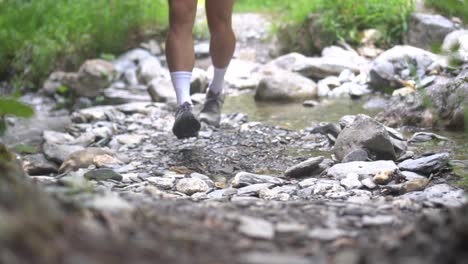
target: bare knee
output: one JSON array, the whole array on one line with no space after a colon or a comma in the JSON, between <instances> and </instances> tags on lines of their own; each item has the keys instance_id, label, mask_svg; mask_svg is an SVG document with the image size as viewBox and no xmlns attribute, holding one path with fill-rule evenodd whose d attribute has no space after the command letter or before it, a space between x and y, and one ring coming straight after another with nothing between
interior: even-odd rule
<instances>
[{"instance_id":1,"label":"bare knee","mask_svg":"<svg viewBox=\"0 0 468 264\"><path fill-rule=\"evenodd\" d=\"M209 30L211 35L217 35L232 34L232 30L231 17L230 15L213 15L215 16L211 16L208 20L208 24Z\"/></svg>"},{"instance_id":2,"label":"bare knee","mask_svg":"<svg viewBox=\"0 0 468 264\"><path fill-rule=\"evenodd\" d=\"M196 0L172 0L169 5L170 9L169 15L170 15L169 21L170 31L174 33L189 33L191 34L196 14Z\"/></svg>"}]
</instances>

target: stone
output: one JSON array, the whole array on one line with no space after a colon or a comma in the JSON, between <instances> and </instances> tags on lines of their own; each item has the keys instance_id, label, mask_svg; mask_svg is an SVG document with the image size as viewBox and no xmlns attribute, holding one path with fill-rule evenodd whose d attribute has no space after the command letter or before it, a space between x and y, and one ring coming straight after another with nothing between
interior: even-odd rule
<instances>
[{"instance_id":1,"label":"stone","mask_svg":"<svg viewBox=\"0 0 468 264\"><path fill-rule=\"evenodd\" d=\"M303 63L307 60L307 57L302 54L295 52L291 53L289 53L278 57L269 62L264 66L267 68L276 67L283 70L289 71L293 71L295 68Z\"/></svg>"},{"instance_id":2,"label":"stone","mask_svg":"<svg viewBox=\"0 0 468 264\"><path fill-rule=\"evenodd\" d=\"M377 161L369 162L358 161L345 163L335 164L331 168L327 170L327 175L332 178L340 180L346 177L348 173L357 173L360 177L360 179L368 178L372 177L377 173L385 169L393 170L397 170L398 168L394 162L389 160L381 160Z\"/></svg>"},{"instance_id":3,"label":"stone","mask_svg":"<svg viewBox=\"0 0 468 264\"><path fill-rule=\"evenodd\" d=\"M306 188L314 185L318 180L317 178L307 178L309 179L305 179L299 182L299 186L302 188Z\"/></svg>"},{"instance_id":4,"label":"stone","mask_svg":"<svg viewBox=\"0 0 468 264\"><path fill-rule=\"evenodd\" d=\"M167 103L176 102L176 95L174 90L170 81L157 79L153 79L148 86L147 90L153 102L165 102Z\"/></svg>"},{"instance_id":5,"label":"stone","mask_svg":"<svg viewBox=\"0 0 468 264\"><path fill-rule=\"evenodd\" d=\"M113 63L118 71L121 72L125 71L129 66L130 64L130 67L136 67L136 64L140 64L141 62L147 58L152 56L152 54L148 51L144 49L138 48L129 51L119 56Z\"/></svg>"},{"instance_id":6,"label":"stone","mask_svg":"<svg viewBox=\"0 0 468 264\"><path fill-rule=\"evenodd\" d=\"M349 234L343 230L339 229L329 228L315 228L310 231L309 230L308 236L309 238L323 241L327 242L335 240L341 237L345 237L350 235Z\"/></svg>"},{"instance_id":7,"label":"stone","mask_svg":"<svg viewBox=\"0 0 468 264\"><path fill-rule=\"evenodd\" d=\"M310 260L306 257L304 257L299 255L295 255L280 253L255 252L248 252L241 256L240 257L240 263L247 264L282 264L286 263L291 264L309 264Z\"/></svg>"},{"instance_id":8,"label":"stone","mask_svg":"<svg viewBox=\"0 0 468 264\"><path fill-rule=\"evenodd\" d=\"M149 56L140 61L139 66L138 64L137 75L138 81L143 84L148 84L153 80L159 78L163 78L164 76L163 69L159 60L159 59L153 56Z\"/></svg>"},{"instance_id":9,"label":"stone","mask_svg":"<svg viewBox=\"0 0 468 264\"><path fill-rule=\"evenodd\" d=\"M318 133L323 135L327 135L330 134L335 137L339 137L338 136L341 131L341 129L337 124L333 123L321 122L320 123L314 126L310 129L308 128L307 130L311 133Z\"/></svg>"},{"instance_id":10,"label":"stone","mask_svg":"<svg viewBox=\"0 0 468 264\"><path fill-rule=\"evenodd\" d=\"M446 36L444 40L441 48L444 53L449 55L451 59L457 62L464 63L468 62L468 29L458 30L452 32Z\"/></svg>"},{"instance_id":11,"label":"stone","mask_svg":"<svg viewBox=\"0 0 468 264\"><path fill-rule=\"evenodd\" d=\"M366 178L361 181L362 185L368 189L372 190L376 188L377 188L377 186L371 178Z\"/></svg>"},{"instance_id":12,"label":"stone","mask_svg":"<svg viewBox=\"0 0 468 264\"><path fill-rule=\"evenodd\" d=\"M92 199L92 200L85 203L84 206L88 208L94 209L99 211L110 212L120 212L129 210L133 210L133 206L128 202L119 196L115 194L109 193L104 194L106 195L101 196L97 196Z\"/></svg>"},{"instance_id":13,"label":"stone","mask_svg":"<svg viewBox=\"0 0 468 264\"><path fill-rule=\"evenodd\" d=\"M152 39L147 42L141 43L140 46L145 49L149 51L152 55L158 55L162 54L162 52L161 48L159 44L156 40Z\"/></svg>"},{"instance_id":14,"label":"stone","mask_svg":"<svg viewBox=\"0 0 468 264\"><path fill-rule=\"evenodd\" d=\"M319 105L319 102L315 100L307 100L303 102L303 106L308 107L314 107Z\"/></svg>"},{"instance_id":15,"label":"stone","mask_svg":"<svg viewBox=\"0 0 468 264\"><path fill-rule=\"evenodd\" d=\"M253 89L258 86L262 73L259 72L259 67L260 65L254 62L236 59L232 59L229 65L229 69L226 73L225 78L225 82L229 87L241 90L248 89ZM210 80L212 79L214 72L213 66L210 66L207 71Z\"/></svg>"},{"instance_id":16,"label":"stone","mask_svg":"<svg viewBox=\"0 0 468 264\"><path fill-rule=\"evenodd\" d=\"M343 129L348 126L352 124L354 122L357 117L357 115L345 115L341 117L339 121L339 126L340 124L341 129Z\"/></svg>"},{"instance_id":17,"label":"stone","mask_svg":"<svg viewBox=\"0 0 468 264\"><path fill-rule=\"evenodd\" d=\"M320 174L325 168L319 165L324 161L324 157L322 156L317 156L319 157L314 157L302 162L287 169L284 173L286 177L293 177L295 178L311 176L316 176Z\"/></svg>"},{"instance_id":18,"label":"stone","mask_svg":"<svg viewBox=\"0 0 468 264\"><path fill-rule=\"evenodd\" d=\"M293 70L298 73L308 78L315 79L322 79L328 76L335 76L339 75L342 71L347 69L355 73L360 73L359 65L348 60L344 60L343 58L335 57L322 57L318 58L308 57L301 65L297 65Z\"/></svg>"},{"instance_id":19,"label":"stone","mask_svg":"<svg viewBox=\"0 0 468 264\"><path fill-rule=\"evenodd\" d=\"M356 149L366 149L372 158L374 155L377 160L392 160L396 159L396 154L389 135L387 131L383 125L368 116L360 114L356 118L353 123L345 127L338 136L334 146L333 151L338 160L342 160L347 154Z\"/></svg>"},{"instance_id":20,"label":"stone","mask_svg":"<svg viewBox=\"0 0 468 264\"><path fill-rule=\"evenodd\" d=\"M58 131L45 130L43 133L43 137L45 141L46 142L50 144L71 144L75 139L74 137L67 133L58 132Z\"/></svg>"},{"instance_id":21,"label":"stone","mask_svg":"<svg viewBox=\"0 0 468 264\"><path fill-rule=\"evenodd\" d=\"M362 224L365 226L373 226L390 225L394 223L395 221L394 217L390 215L385 215L369 216L365 215L367 216L363 216L362 220Z\"/></svg>"},{"instance_id":22,"label":"stone","mask_svg":"<svg viewBox=\"0 0 468 264\"><path fill-rule=\"evenodd\" d=\"M436 62L440 61L440 57L432 53L415 47L407 46L396 46L379 55L371 64L370 75L370 81L369 83L371 87L378 90L390 87L395 88L399 88L403 86L403 80L414 79L413 81L416 81L424 76L427 69ZM410 67L409 64L416 68L415 76L405 76L404 71Z\"/></svg>"},{"instance_id":23,"label":"stone","mask_svg":"<svg viewBox=\"0 0 468 264\"><path fill-rule=\"evenodd\" d=\"M89 180L103 181L110 180L121 181L123 178L123 176L110 169L96 169L85 173L84 177Z\"/></svg>"},{"instance_id":24,"label":"stone","mask_svg":"<svg viewBox=\"0 0 468 264\"><path fill-rule=\"evenodd\" d=\"M239 232L244 235L252 238L259 239L270 240L274 238L275 234L275 230L273 224L267 221L260 218L256 218L247 216L241 216L239 219L240 223L238 229Z\"/></svg>"},{"instance_id":25,"label":"stone","mask_svg":"<svg viewBox=\"0 0 468 264\"><path fill-rule=\"evenodd\" d=\"M313 99L317 97L317 86L315 82L298 74L283 70L277 69L264 75L257 87L255 93L255 101L275 101L286 102L299 101L309 99Z\"/></svg>"},{"instance_id":26,"label":"stone","mask_svg":"<svg viewBox=\"0 0 468 264\"><path fill-rule=\"evenodd\" d=\"M388 104L388 100L384 98L372 98L363 105L363 108L369 110L380 109L384 109L386 108Z\"/></svg>"},{"instance_id":27,"label":"stone","mask_svg":"<svg viewBox=\"0 0 468 264\"><path fill-rule=\"evenodd\" d=\"M290 199L291 195L295 194L297 190L297 186L293 185L288 185L284 186L278 186L271 189L264 189L260 190L259 195L260 198L267 200L271 200L286 201Z\"/></svg>"},{"instance_id":28,"label":"stone","mask_svg":"<svg viewBox=\"0 0 468 264\"><path fill-rule=\"evenodd\" d=\"M42 86L41 91L42 92L48 95L53 95L58 92L60 88L66 86L77 78L76 73L70 73L59 71L53 71L49 76Z\"/></svg>"},{"instance_id":29,"label":"stone","mask_svg":"<svg viewBox=\"0 0 468 264\"><path fill-rule=\"evenodd\" d=\"M264 183L275 185L281 185L285 183L285 180L282 179L277 177L272 176L255 174L246 172L238 172L234 177L234 178L231 183L233 187L238 188L255 184Z\"/></svg>"},{"instance_id":30,"label":"stone","mask_svg":"<svg viewBox=\"0 0 468 264\"><path fill-rule=\"evenodd\" d=\"M414 134L409 141L411 143L420 143L427 142L433 140L446 141L450 141L450 139L446 137L441 136L434 133L426 132L418 132Z\"/></svg>"},{"instance_id":31,"label":"stone","mask_svg":"<svg viewBox=\"0 0 468 264\"><path fill-rule=\"evenodd\" d=\"M408 29L406 37L405 42L409 45L427 50L431 50L435 45L440 45L443 41L447 34L455 30L455 25L448 19L440 15L436 14L414 13L410 14Z\"/></svg>"},{"instance_id":32,"label":"stone","mask_svg":"<svg viewBox=\"0 0 468 264\"><path fill-rule=\"evenodd\" d=\"M439 153L441 154L436 154L419 158L414 160L408 159L398 164L399 170L406 170L410 171L417 172L428 175L432 173L440 170L446 167L448 163L450 155L447 153Z\"/></svg>"},{"instance_id":33,"label":"stone","mask_svg":"<svg viewBox=\"0 0 468 264\"><path fill-rule=\"evenodd\" d=\"M338 77L334 76L329 76L325 78L320 80L318 83L318 95L319 97L323 97L328 96L332 89L333 89L342 85Z\"/></svg>"},{"instance_id":34,"label":"stone","mask_svg":"<svg viewBox=\"0 0 468 264\"><path fill-rule=\"evenodd\" d=\"M358 148L360 149L355 149L351 151L347 154L343 158L341 162L344 163L355 161L366 161L370 160L369 157L369 155L366 150L362 149Z\"/></svg>"},{"instance_id":35,"label":"stone","mask_svg":"<svg viewBox=\"0 0 468 264\"><path fill-rule=\"evenodd\" d=\"M77 151L85 149L83 148L85 147L74 145L73 145L51 144L46 142L43 146L43 151L47 159L54 162L58 164L62 164L67 157L71 154Z\"/></svg>"},{"instance_id":36,"label":"stone","mask_svg":"<svg viewBox=\"0 0 468 264\"><path fill-rule=\"evenodd\" d=\"M110 161L109 156L116 158L116 154L110 150L106 149L96 148L90 147L92 148L81 148L66 155L66 158L61 165L59 169L59 173L63 173L81 168L86 168L92 165L104 165L108 161Z\"/></svg>"},{"instance_id":37,"label":"stone","mask_svg":"<svg viewBox=\"0 0 468 264\"><path fill-rule=\"evenodd\" d=\"M205 93L207 90L209 83L208 75L207 74L205 70L199 68L195 68L192 70L192 74L190 88L190 94L192 95L198 93Z\"/></svg>"},{"instance_id":38,"label":"stone","mask_svg":"<svg viewBox=\"0 0 468 264\"><path fill-rule=\"evenodd\" d=\"M149 177L145 180L151 183L156 185L158 187L165 190L169 190L173 188L174 187L175 179L174 177Z\"/></svg>"},{"instance_id":39,"label":"stone","mask_svg":"<svg viewBox=\"0 0 468 264\"><path fill-rule=\"evenodd\" d=\"M125 114L119 111L113 106L94 106L96 107L91 107L83 109L77 111L72 114L72 121L79 123L90 123L96 121L112 121L121 120L125 119Z\"/></svg>"},{"instance_id":40,"label":"stone","mask_svg":"<svg viewBox=\"0 0 468 264\"><path fill-rule=\"evenodd\" d=\"M202 180L197 178L184 178L180 180L179 180L176 185L176 190L182 193L189 195L193 195L194 193L201 192L205 192L209 190L209 186Z\"/></svg>"},{"instance_id":41,"label":"stone","mask_svg":"<svg viewBox=\"0 0 468 264\"><path fill-rule=\"evenodd\" d=\"M198 173L193 173L189 175L191 176L189 177L201 179L202 180L211 188L213 188L215 184L214 183L211 179L211 178L205 175Z\"/></svg>"},{"instance_id":42,"label":"stone","mask_svg":"<svg viewBox=\"0 0 468 264\"><path fill-rule=\"evenodd\" d=\"M367 85L362 85L350 82L346 82L348 83L344 83L338 87L331 90L328 94L328 96L333 98L337 98L345 96L349 96L353 98L357 98L363 96L361 95L367 94L371 92L367 87Z\"/></svg>"},{"instance_id":43,"label":"stone","mask_svg":"<svg viewBox=\"0 0 468 264\"><path fill-rule=\"evenodd\" d=\"M116 70L113 64L107 61L97 59L93 60L88 60L82 65L80 67L75 80L72 81L68 84L72 90L76 92L78 95L92 98L98 96L104 89L108 88L116 76Z\"/></svg>"},{"instance_id":44,"label":"stone","mask_svg":"<svg viewBox=\"0 0 468 264\"><path fill-rule=\"evenodd\" d=\"M264 189L268 189L273 186L273 184L265 183L256 183L258 184L254 184L239 188L237 192L237 195L240 196L258 196L260 191Z\"/></svg>"},{"instance_id":45,"label":"stone","mask_svg":"<svg viewBox=\"0 0 468 264\"><path fill-rule=\"evenodd\" d=\"M39 154L28 155L24 157L23 158L23 168L25 172L29 175L46 175L52 173L57 173L58 171L58 166L54 163L48 161L42 153L37 153Z\"/></svg>"},{"instance_id":46,"label":"stone","mask_svg":"<svg viewBox=\"0 0 468 264\"><path fill-rule=\"evenodd\" d=\"M391 182L395 176L395 170L391 170L385 169L383 170L378 172L373 178L373 182L380 185L385 185Z\"/></svg>"},{"instance_id":47,"label":"stone","mask_svg":"<svg viewBox=\"0 0 468 264\"><path fill-rule=\"evenodd\" d=\"M122 135L117 135L115 138L119 144L126 145L138 145L142 143L146 138L146 136L145 135L129 134L120 134Z\"/></svg>"},{"instance_id":48,"label":"stone","mask_svg":"<svg viewBox=\"0 0 468 264\"><path fill-rule=\"evenodd\" d=\"M210 43L208 42L202 42L194 45L194 49L195 55L197 58L201 58L208 57L210 53Z\"/></svg>"},{"instance_id":49,"label":"stone","mask_svg":"<svg viewBox=\"0 0 468 264\"><path fill-rule=\"evenodd\" d=\"M307 230L307 225L293 222L278 222L277 224L276 222L275 228L276 232L281 233L299 233L303 232Z\"/></svg>"},{"instance_id":50,"label":"stone","mask_svg":"<svg viewBox=\"0 0 468 264\"><path fill-rule=\"evenodd\" d=\"M362 187L362 184L359 179L359 175L356 173L348 173L344 179L341 179L340 184L348 190L354 189L358 189Z\"/></svg>"},{"instance_id":51,"label":"stone","mask_svg":"<svg viewBox=\"0 0 468 264\"><path fill-rule=\"evenodd\" d=\"M427 178L426 176L422 175L419 174L414 172L408 171L401 171L402 176L404 177L406 181L409 181L419 179L423 179Z\"/></svg>"},{"instance_id":52,"label":"stone","mask_svg":"<svg viewBox=\"0 0 468 264\"><path fill-rule=\"evenodd\" d=\"M135 102L146 102L151 101L151 97L146 90L146 86L137 86L142 88L129 90L125 89L120 89L113 87L106 89L103 93L104 99L106 103L116 105L121 104L125 104Z\"/></svg>"}]
</instances>

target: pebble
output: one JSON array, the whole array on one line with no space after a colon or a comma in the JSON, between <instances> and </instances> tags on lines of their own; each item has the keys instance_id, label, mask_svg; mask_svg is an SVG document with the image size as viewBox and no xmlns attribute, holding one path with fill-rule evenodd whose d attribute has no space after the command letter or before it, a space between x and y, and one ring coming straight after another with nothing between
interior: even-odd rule
<instances>
[{"instance_id":1,"label":"pebble","mask_svg":"<svg viewBox=\"0 0 468 264\"><path fill-rule=\"evenodd\" d=\"M189 195L191 195L198 192L205 192L209 190L209 186L202 180L197 178L184 178L180 180L179 180L176 185L176 190L182 193Z\"/></svg>"},{"instance_id":2,"label":"pebble","mask_svg":"<svg viewBox=\"0 0 468 264\"><path fill-rule=\"evenodd\" d=\"M342 179L340 182L341 186L345 187L348 190L354 189L358 189L362 187L362 183L359 180L359 175L356 173L350 173L348 174L347 174L346 178Z\"/></svg>"}]
</instances>

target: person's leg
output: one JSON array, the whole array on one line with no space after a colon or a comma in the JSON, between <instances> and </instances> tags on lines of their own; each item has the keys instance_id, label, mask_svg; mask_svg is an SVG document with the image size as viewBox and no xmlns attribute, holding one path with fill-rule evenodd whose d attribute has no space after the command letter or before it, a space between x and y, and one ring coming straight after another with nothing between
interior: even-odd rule
<instances>
[{"instance_id":1,"label":"person's leg","mask_svg":"<svg viewBox=\"0 0 468 264\"><path fill-rule=\"evenodd\" d=\"M192 103L190 97L190 82L195 60L193 45L192 32L196 14L197 0L169 0L169 30L166 42L166 56L169 69L171 73L171 77L176 93L178 106L176 111L175 120L172 130L175 135L179 138L184 138L197 136L201 125L192 112Z\"/></svg>"},{"instance_id":2,"label":"person's leg","mask_svg":"<svg viewBox=\"0 0 468 264\"><path fill-rule=\"evenodd\" d=\"M206 11L209 29L211 37L210 44L210 53L214 68L214 76L210 83L208 92L206 97L206 101L200 115L200 121L219 127L221 110L223 102L223 92L224 78L226 71L235 49L236 41L231 22L233 3L234 5L234 0L206 0Z\"/></svg>"},{"instance_id":3,"label":"person's leg","mask_svg":"<svg viewBox=\"0 0 468 264\"><path fill-rule=\"evenodd\" d=\"M211 37L210 42L210 53L214 68L214 75L210 85L211 90L216 93L221 92L223 88L224 76L228 65L234 53L236 41L231 22L234 0L206 0L206 10L208 25Z\"/></svg>"},{"instance_id":4,"label":"person's leg","mask_svg":"<svg viewBox=\"0 0 468 264\"><path fill-rule=\"evenodd\" d=\"M169 30L166 42L166 57L174 87L176 91L178 105L182 105L185 101L191 104L190 95L190 85L191 73L194 67L195 59L193 44L192 33L196 14L197 0L169 0Z\"/></svg>"}]
</instances>

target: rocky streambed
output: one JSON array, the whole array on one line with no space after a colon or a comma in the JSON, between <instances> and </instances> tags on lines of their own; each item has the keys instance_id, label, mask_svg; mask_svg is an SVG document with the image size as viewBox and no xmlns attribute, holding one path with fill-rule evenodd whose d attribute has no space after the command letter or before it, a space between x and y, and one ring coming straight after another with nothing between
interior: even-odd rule
<instances>
[{"instance_id":1,"label":"rocky streambed","mask_svg":"<svg viewBox=\"0 0 468 264\"><path fill-rule=\"evenodd\" d=\"M0 261L7 263L146 263L163 262L186 263L401 263L465 263L468 257L463 249L467 242L466 199L464 191L455 184L459 170L466 170L466 139L463 131L456 134L439 133L438 127L458 128L465 101L452 100L441 102L442 94L467 91L466 67L461 66L451 72L435 54L409 46L399 46L374 59L344 47L333 46L324 50L319 58L293 53L265 62L264 50L256 60L256 51L246 49L252 42L260 45L265 39L256 39L254 33L240 38L242 44L226 78L228 96L220 128L204 126L198 138L179 140L170 132L173 121L174 99L163 57L153 42L122 55L112 62L93 60L86 62L77 73L54 72L41 90L50 97L36 94L23 99L38 106L38 113L54 113L31 123L10 119L12 126L3 142L10 146L20 142L19 131L27 130L28 143L39 147L37 152L20 151L17 157L27 175L9 174L0 180L5 189L0 200L0 218L5 215L0 235ZM71 113L54 112L51 106L64 99L56 90L66 84L78 97ZM195 69L192 85L194 103L201 106L210 69ZM430 95L436 108L400 106L421 95L422 89L434 90ZM387 82L389 86L403 87L390 98L374 87L376 82ZM390 115L381 113L397 111L409 111L417 117L397 122L384 118L395 116L409 117L409 113ZM433 88L442 77L450 84L440 89ZM410 127L407 120L417 120L422 128ZM199 45L198 58L206 57L206 49ZM9 165L1 169L8 172L19 166ZM1 154L13 165L15 158L5 154ZM14 216L27 220L18 225Z\"/></svg>"}]
</instances>

